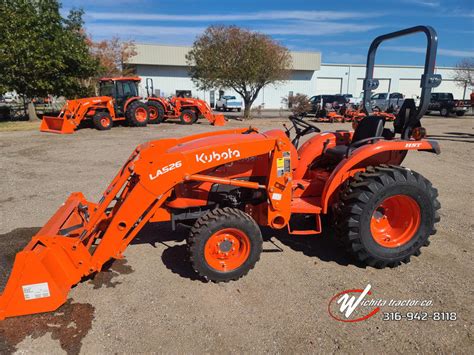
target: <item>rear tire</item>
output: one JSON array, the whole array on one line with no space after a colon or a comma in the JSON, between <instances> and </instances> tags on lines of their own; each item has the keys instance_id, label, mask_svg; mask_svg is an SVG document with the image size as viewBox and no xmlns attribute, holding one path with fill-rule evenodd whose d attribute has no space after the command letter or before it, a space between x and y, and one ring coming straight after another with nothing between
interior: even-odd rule
<instances>
[{"instance_id":1,"label":"rear tire","mask_svg":"<svg viewBox=\"0 0 474 355\"><path fill-rule=\"evenodd\" d=\"M253 268L260 257L263 242L260 229L256 222L247 214L240 210L227 207L222 209L216 209L199 218L194 225L187 240L190 256L190 260L195 271L205 279L215 282L226 282L232 280L236 280L245 275Z\"/></svg>"},{"instance_id":2,"label":"rear tire","mask_svg":"<svg viewBox=\"0 0 474 355\"><path fill-rule=\"evenodd\" d=\"M336 229L338 238L352 255L358 260L376 268L393 267L398 266L401 262L408 263L412 255L416 256L420 255L420 248L429 244L429 236L436 233L435 225L440 219L438 212L440 205L437 191L426 178L415 172L399 166L368 167L365 172L358 173L346 183L341 193L340 202L336 214Z\"/></svg>"},{"instance_id":3,"label":"rear tire","mask_svg":"<svg viewBox=\"0 0 474 355\"><path fill-rule=\"evenodd\" d=\"M109 130L113 127L113 122L109 113L107 112L97 112L93 117L93 123L94 127L98 130Z\"/></svg>"},{"instance_id":4,"label":"rear tire","mask_svg":"<svg viewBox=\"0 0 474 355\"><path fill-rule=\"evenodd\" d=\"M196 113L192 110L187 109L182 111L180 116L180 120L181 124L186 125L190 125L196 122L197 118Z\"/></svg>"},{"instance_id":5,"label":"rear tire","mask_svg":"<svg viewBox=\"0 0 474 355\"><path fill-rule=\"evenodd\" d=\"M151 124L158 124L163 122L164 120L164 116L165 112L163 106L158 102L152 101L148 101L147 104L149 111L149 119L148 123Z\"/></svg>"},{"instance_id":6,"label":"rear tire","mask_svg":"<svg viewBox=\"0 0 474 355\"><path fill-rule=\"evenodd\" d=\"M125 114L127 122L130 126L141 127L146 126L149 120L149 114L148 107L146 104L139 101L134 101L128 105L127 109Z\"/></svg>"},{"instance_id":7,"label":"rear tire","mask_svg":"<svg viewBox=\"0 0 474 355\"><path fill-rule=\"evenodd\" d=\"M459 118L460 117L464 116L465 112L466 111L457 111L456 114Z\"/></svg>"}]
</instances>

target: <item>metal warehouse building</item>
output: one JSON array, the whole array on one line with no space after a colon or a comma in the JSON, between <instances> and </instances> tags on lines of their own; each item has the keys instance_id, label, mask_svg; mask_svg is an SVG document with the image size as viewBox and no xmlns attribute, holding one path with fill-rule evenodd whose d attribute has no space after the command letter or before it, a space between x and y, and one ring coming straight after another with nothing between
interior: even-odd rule
<instances>
[{"instance_id":1,"label":"metal warehouse building","mask_svg":"<svg viewBox=\"0 0 474 355\"><path fill-rule=\"evenodd\" d=\"M321 64L321 52L300 52L294 51L290 53L293 58L293 65L289 80L278 86L267 86L260 93L254 105L267 109L278 109L284 107L281 100L291 94L301 93L311 96L319 94L343 94L348 93L358 96L362 90L362 84L365 73L365 65L357 64ZM185 56L191 47L144 44L136 44L137 55L132 58L128 64L134 67L138 76L142 77L141 88L143 96L145 94L146 78L153 78L155 94L159 96L170 96L181 90L190 91L194 97L204 99L212 105L218 97L218 91L203 91L197 90L189 76ZM419 94L420 90L419 85L423 69L419 66L376 65L374 76L379 79L380 84L376 92L401 92L407 97L413 97ZM452 92L457 99L461 99L470 94L463 88L458 86L454 81L454 68L438 67L435 71L443 76L442 84L433 91L442 92ZM227 90L224 94L235 94Z\"/></svg>"}]
</instances>

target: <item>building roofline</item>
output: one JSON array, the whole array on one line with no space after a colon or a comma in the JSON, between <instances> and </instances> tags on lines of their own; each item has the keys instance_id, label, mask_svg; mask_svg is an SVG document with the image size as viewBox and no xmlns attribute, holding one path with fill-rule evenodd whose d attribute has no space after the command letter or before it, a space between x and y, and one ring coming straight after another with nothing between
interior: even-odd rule
<instances>
[{"instance_id":1,"label":"building roofline","mask_svg":"<svg viewBox=\"0 0 474 355\"><path fill-rule=\"evenodd\" d=\"M425 66L417 65L407 65L387 64L376 64L375 67L399 68L419 68L423 69L424 67ZM321 63L321 66L341 66L362 67L366 67L366 64L359 64L339 63ZM436 69L446 69L450 70L457 69L454 67L436 66Z\"/></svg>"},{"instance_id":2,"label":"building roofline","mask_svg":"<svg viewBox=\"0 0 474 355\"><path fill-rule=\"evenodd\" d=\"M190 48L192 48L192 45L188 45L176 44L177 45L172 44L154 43L139 42L135 42L135 45L144 45L151 46L170 47ZM288 50L291 52L295 53L314 54L321 54L321 51L317 51L299 50Z\"/></svg>"}]
</instances>

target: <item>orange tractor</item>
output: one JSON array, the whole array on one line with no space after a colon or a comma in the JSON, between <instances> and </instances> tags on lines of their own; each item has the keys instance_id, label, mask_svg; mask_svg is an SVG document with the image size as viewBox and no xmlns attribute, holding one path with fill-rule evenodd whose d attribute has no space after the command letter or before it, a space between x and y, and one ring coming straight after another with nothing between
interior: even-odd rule
<instances>
[{"instance_id":1,"label":"orange tractor","mask_svg":"<svg viewBox=\"0 0 474 355\"><path fill-rule=\"evenodd\" d=\"M146 83L147 97L147 103L150 113L150 123L161 123L168 119L179 119L181 124L188 125L195 123L200 117L206 118L212 125L219 126L225 126L225 117L221 114L213 114L212 109L206 101L194 98L180 97L174 96L168 99L160 97L156 97L153 95L154 89L152 78L147 78Z\"/></svg>"},{"instance_id":2,"label":"orange tractor","mask_svg":"<svg viewBox=\"0 0 474 355\"><path fill-rule=\"evenodd\" d=\"M16 258L10 278L0 299L0 318L50 311L54 310L66 301L69 290L84 277L99 272L105 263L112 259L122 258L127 247L147 223L158 222L184 223L190 226L188 244L191 264L199 275L215 282L237 280L254 267L262 251L262 236L260 226L287 230L290 235L309 235L322 233L321 215L331 215L336 227L336 236L357 260L377 268L394 267L420 254L420 248L427 245L439 219L437 193L429 181L418 173L401 165L408 151L440 152L437 142L424 139L420 119L428 106L431 88L439 84L441 76L433 74L437 40L436 34L431 27L419 26L375 38L370 50L365 83L365 104L370 103L371 88L375 86L373 53L381 41L422 31L428 38L427 60L422 80L422 99L418 110L405 102L392 128L385 128L385 117L369 115L361 120L354 132L340 131L321 133L316 126L297 117L290 117L293 127L285 132L277 129L261 132L254 128L219 131L185 137L151 141L138 146L106 189L98 203L88 201L80 191L73 193ZM303 145L298 145L301 137L311 135Z\"/></svg>"},{"instance_id":3,"label":"orange tractor","mask_svg":"<svg viewBox=\"0 0 474 355\"><path fill-rule=\"evenodd\" d=\"M149 113L148 106L141 101L142 98L138 96L138 83L142 80L138 77L120 77L116 78L100 78L99 87L100 97L94 97L84 98L73 100L68 100L57 117L44 116L41 125L40 130L44 132L60 133L63 134L72 133L85 121L91 121L96 129L101 130L106 130L111 129L114 121L124 121L131 126L141 127L146 126L149 120Z\"/></svg>"}]
</instances>

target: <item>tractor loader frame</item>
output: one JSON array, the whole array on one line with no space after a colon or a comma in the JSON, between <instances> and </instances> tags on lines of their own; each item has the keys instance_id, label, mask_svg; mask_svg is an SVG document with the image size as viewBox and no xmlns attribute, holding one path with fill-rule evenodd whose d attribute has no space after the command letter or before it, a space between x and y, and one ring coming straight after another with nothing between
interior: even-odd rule
<instances>
[{"instance_id":1,"label":"tractor loader frame","mask_svg":"<svg viewBox=\"0 0 474 355\"><path fill-rule=\"evenodd\" d=\"M354 132L342 131L320 133L317 127L299 117L289 117L296 135L290 140L290 129L261 132L253 128L228 130L199 134L177 139L171 138L147 142L136 148L96 203L88 201L80 191L73 193L22 251L17 254L9 280L0 298L0 319L55 310L66 301L69 290L83 278L99 271L108 260L122 258L127 247L145 225L151 222L187 223L191 226L188 242L191 264L202 277L215 282L235 280L245 275L259 259L262 247L262 238L259 226L288 230L290 235L310 235L322 232L321 215L333 215L337 236L358 260L374 267L396 266L419 254L420 248L428 244L428 237L435 232L434 224L439 221L437 193L428 181L419 174L400 166L408 151L423 151L440 154L439 145L434 141L423 139L424 130L420 125L423 105L418 109L406 106L398 115L394 131L384 128L384 117L369 116L360 121ZM431 89L430 79L441 79L433 74L437 38L433 28L419 26L392 34L391 38L422 31L426 33L430 50L422 84L423 98ZM299 146L300 137L314 133L303 145ZM366 98L370 96L372 85L366 84ZM368 78L374 65L369 62Z\"/></svg>"}]
</instances>

